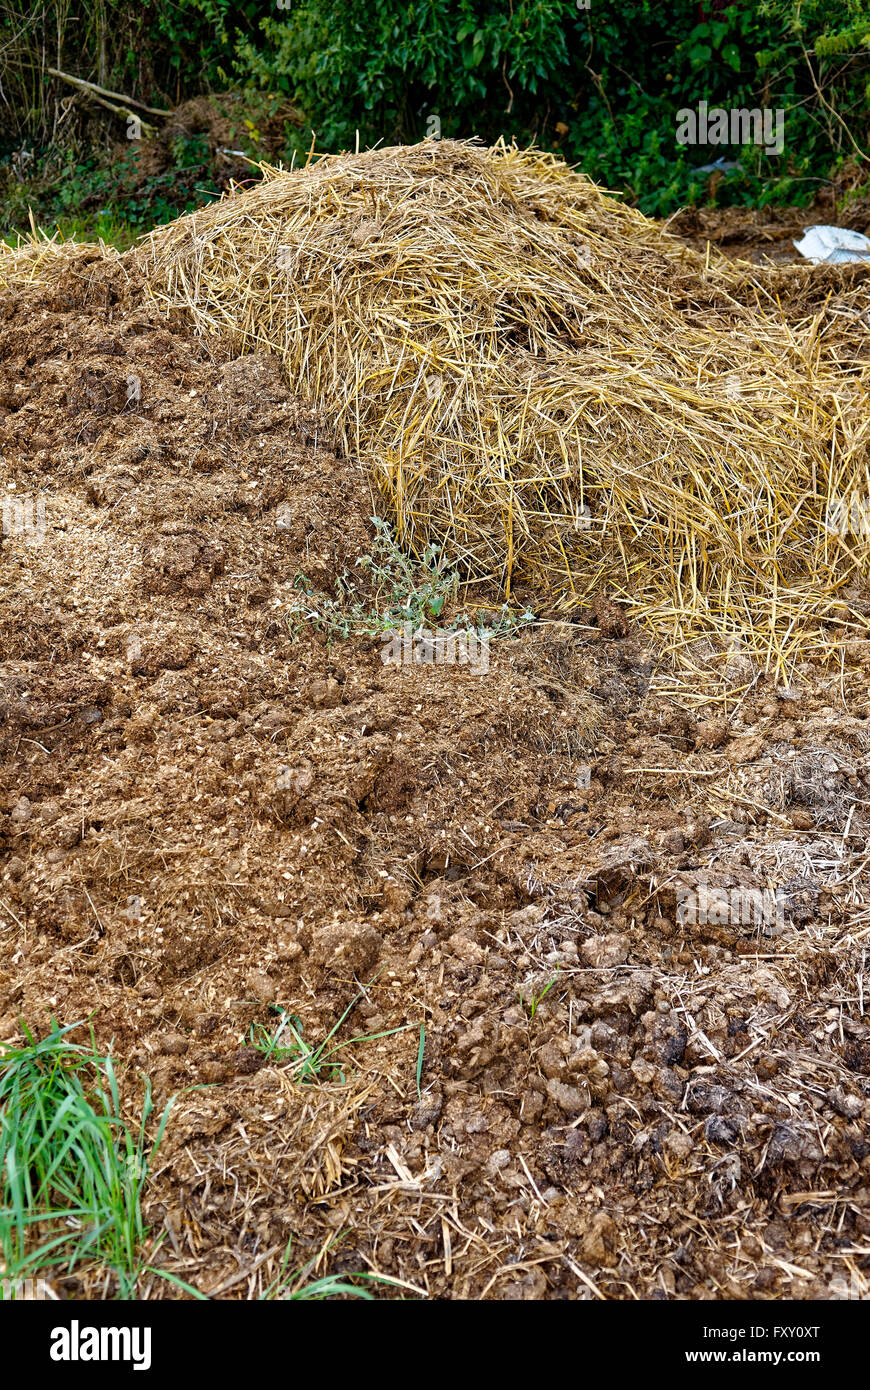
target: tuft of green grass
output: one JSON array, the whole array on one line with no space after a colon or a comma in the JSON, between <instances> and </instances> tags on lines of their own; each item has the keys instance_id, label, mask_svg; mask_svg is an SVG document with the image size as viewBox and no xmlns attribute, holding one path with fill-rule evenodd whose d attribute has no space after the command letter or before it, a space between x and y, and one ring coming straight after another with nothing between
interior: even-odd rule
<instances>
[{"instance_id":1,"label":"tuft of green grass","mask_svg":"<svg viewBox=\"0 0 870 1390\"><path fill-rule=\"evenodd\" d=\"M322 1301L338 1295L347 1295L366 1301L374 1301L374 1295L363 1287L348 1282L340 1276L325 1276L299 1289L280 1296L286 1301ZM358 1274L351 1277L361 1279L374 1277Z\"/></svg>"},{"instance_id":2,"label":"tuft of green grass","mask_svg":"<svg viewBox=\"0 0 870 1390\"><path fill-rule=\"evenodd\" d=\"M101 242L115 247L118 251L123 252L131 248L140 236L139 230L125 222L108 209L91 218L85 217L64 217L50 220L38 226L40 233L50 239L56 237L59 243L72 242ZM0 238L5 244L15 249L27 241L27 232L21 230L7 232Z\"/></svg>"},{"instance_id":3,"label":"tuft of green grass","mask_svg":"<svg viewBox=\"0 0 870 1390\"><path fill-rule=\"evenodd\" d=\"M106 209L101 211L92 217L72 216L58 218L56 224L60 241L102 241L122 252L132 248L141 234L139 228L131 225L121 216L114 211Z\"/></svg>"},{"instance_id":4,"label":"tuft of green grass","mask_svg":"<svg viewBox=\"0 0 870 1390\"><path fill-rule=\"evenodd\" d=\"M383 1275L366 1272L357 1272L341 1275L327 1275L306 1283L319 1258L310 1261L298 1269L288 1274L292 1247L292 1237L286 1247L278 1275L261 1294L258 1301L320 1301L339 1296L347 1296L367 1301L374 1301L374 1295L366 1288L366 1284L383 1284L401 1288L400 1282ZM328 1250L341 1238L340 1233L329 1243Z\"/></svg>"},{"instance_id":5,"label":"tuft of green grass","mask_svg":"<svg viewBox=\"0 0 870 1390\"><path fill-rule=\"evenodd\" d=\"M67 1036L80 1025L54 1026L50 1035L38 1042L25 1027L26 1046L0 1049L0 1296L25 1278L53 1267L67 1273L83 1261L94 1261L115 1273L119 1298L132 1298L141 1265L140 1251L146 1234L140 1203L150 1164L163 1137L172 1101L164 1107L153 1142L146 1139L146 1125L153 1111L150 1083L146 1080L141 1118L134 1128L121 1115L117 1077L111 1055L100 1055L92 1033L89 1048L72 1043Z\"/></svg>"},{"instance_id":6,"label":"tuft of green grass","mask_svg":"<svg viewBox=\"0 0 870 1390\"><path fill-rule=\"evenodd\" d=\"M294 1079L301 1083L312 1083L319 1080L344 1082L345 1078L341 1063L333 1059L337 1053L357 1043L369 1042L407 1030L411 1025L406 1025L368 1035L359 1035L345 1041L330 1045L334 1037L365 991L360 990L320 1044L315 1045L304 1040L302 1021L281 1006L271 1006L279 1017L278 1027L273 1033L262 1024L252 1025L249 1035L251 1045L258 1049L268 1061L288 1065L288 1069L295 1073Z\"/></svg>"},{"instance_id":7,"label":"tuft of green grass","mask_svg":"<svg viewBox=\"0 0 870 1390\"><path fill-rule=\"evenodd\" d=\"M554 976L543 989L540 994L536 995L532 993L527 1001L520 990L519 996L521 1004L528 1009L530 1020L535 1018L537 1011L543 1000L556 983L557 976Z\"/></svg>"}]
</instances>

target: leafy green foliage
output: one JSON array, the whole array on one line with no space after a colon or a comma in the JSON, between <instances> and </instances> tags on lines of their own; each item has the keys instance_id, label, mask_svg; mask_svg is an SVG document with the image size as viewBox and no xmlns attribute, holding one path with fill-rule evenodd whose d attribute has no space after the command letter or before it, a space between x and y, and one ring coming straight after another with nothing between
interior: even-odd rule
<instances>
[{"instance_id":1,"label":"leafy green foliage","mask_svg":"<svg viewBox=\"0 0 870 1390\"><path fill-rule=\"evenodd\" d=\"M805 202L847 160L866 165L870 58L870 11L866 0L741 0L719 9L712 0L673 0L664 13L659 0L593 0L585 10L574 0L372 0L365 6L342 0L143 0L138 7L110 0L86 9L83 23L64 0L45 0L35 9L23 0L0 0L0 45L7 59L0 99L10 136L0 146L0 162L21 156L20 139L64 145L71 130L61 107L70 90L44 71L50 63L162 107L206 89L242 88L253 101L265 92L291 98L304 111L307 127L287 127L286 157L307 152L314 138L320 151L416 140L432 135L530 140L558 150L605 186L624 190L647 214L666 215L682 204L708 200L726 203ZM756 147L677 146L676 112L704 100L712 107L785 110L785 148L778 156ZM176 187L154 182L121 220L144 226L185 211L212 192L203 150L192 143L177 149ZM82 150L67 144L77 178L57 185L88 197ZM702 168L721 154L736 167L710 172ZM119 215L120 200L104 195L97 204Z\"/></svg>"},{"instance_id":2,"label":"leafy green foliage","mask_svg":"<svg viewBox=\"0 0 870 1390\"><path fill-rule=\"evenodd\" d=\"M375 0L362 11L347 0L294 0L293 8L261 19L261 36L237 35L235 63L242 80L288 91L305 110L319 147L329 149L420 138L439 129L443 136L517 137L555 146L599 182L629 191L647 213L665 214L712 191L708 174L695 172L723 151L676 146L676 110L706 100L710 106L783 108L786 112L786 149L774 158L754 146L730 148L726 157L740 166L712 180L720 202L762 203L783 198L805 202L828 175L833 156L846 158L863 145L862 117L868 66L862 54L834 62L838 45L854 43L865 27L864 7L853 0L768 0L759 6L738 3L706 15L694 0L674 0L663 25L661 5L650 0L595 0L588 10L579 10L574 0L521 0L502 4L478 0ZM296 143L300 151L310 136L302 133Z\"/></svg>"},{"instance_id":3,"label":"leafy green foliage","mask_svg":"<svg viewBox=\"0 0 870 1390\"><path fill-rule=\"evenodd\" d=\"M11 235L28 230L31 210L38 225L50 235L58 228L63 239L102 239L126 250L143 232L203 206L220 196L207 162L193 163L197 148L195 142L178 142L175 151L176 165L161 173L140 179L137 169L137 152L133 149L108 164L96 155L78 160L70 153L53 151L35 161L28 182L7 181L3 193L3 220Z\"/></svg>"}]
</instances>

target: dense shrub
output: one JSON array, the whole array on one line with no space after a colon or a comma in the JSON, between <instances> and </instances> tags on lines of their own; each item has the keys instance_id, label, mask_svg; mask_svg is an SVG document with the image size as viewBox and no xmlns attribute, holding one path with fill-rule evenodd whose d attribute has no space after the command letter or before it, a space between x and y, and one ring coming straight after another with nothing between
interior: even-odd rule
<instances>
[{"instance_id":1,"label":"dense shrub","mask_svg":"<svg viewBox=\"0 0 870 1390\"><path fill-rule=\"evenodd\" d=\"M722 154L741 165L720 187L725 195L751 202L810 197L837 157L847 157L866 144L870 12L852 0L778 0L699 7L695 0L673 0L664 14L659 0L590 0L590 9L579 9L576 0L516 0L506 4L475 0L375 0L363 7L346 0L294 0L292 10L263 17L258 36L236 36L236 71L246 80L293 93L325 148L348 147L355 141L416 140L431 131L436 116L444 135L516 136L555 146L605 184L630 189L645 210L663 213L700 194L707 181L692 171ZM786 143L781 157L769 157L759 150L677 146L675 113L702 100L716 107L785 107Z\"/></svg>"},{"instance_id":2,"label":"dense shrub","mask_svg":"<svg viewBox=\"0 0 870 1390\"><path fill-rule=\"evenodd\" d=\"M7 154L24 139L48 143L64 132L63 101L70 89L45 73L50 64L161 105L201 91L239 87L281 92L297 101L310 124L290 140L301 150L316 136L320 150L418 139L440 128L442 135L514 136L557 148L604 184L628 190L644 210L660 214L713 192L721 202L808 201L838 162L865 160L870 80L870 10L866 0L703 0L588 0L501 0L279 0L144 0L137 6L118 0L0 0L0 50L7 56L0 92L8 129ZM680 146L675 139L677 111L705 100L710 106L785 109L784 152L770 157L757 147ZM713 176L695 171L720 156L740 166Z\"/></svg>"}]
</instances>

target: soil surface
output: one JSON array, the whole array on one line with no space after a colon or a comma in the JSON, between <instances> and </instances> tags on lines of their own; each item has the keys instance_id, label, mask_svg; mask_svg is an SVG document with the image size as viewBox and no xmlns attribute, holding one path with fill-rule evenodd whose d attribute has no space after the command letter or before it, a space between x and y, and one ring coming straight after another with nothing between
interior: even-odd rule
<instances>
[{"instance_id":1,"label":"soil surface","mask_svg":"<svg viewBox=\"0 0 870 1390\"><path fill-rule=\"evenodd\" d=\"M328 423L294 400L273 357L231 359L157 312L123 265L81 259L53 287L8 295L0 308L0 496L43 499L40 532L6 526L0 560L0 1039L85 1018L122 1065L131 1107L147 1074L159 1105L179 1093L147 1190L159 1266L214 1297L254 1298L279 1276L290 1240L290 1270L389 1276L378 1296L495 1299L824 1299L870 1289L870 1002L867 813L870 788L870 643L844 643L836 670L802 667L787 688L734 658L726 674L675 675L605 595L573 623L548 622L491 643L488 675L458 666L384 665L380 637L332 638L299 615L300 593L331 594L344 573L364 600L374 505L365 476L333 450ZM321 1044L348 1008L332 1069L303 1084L289 1057L257 1047L290 1015L311 1045ZM106 1279L85 1273L56 1283L59 1295L106 1297ZM183 1297L172 1283L146 1276L141 1297ZM696 911L701 881L728 910Z\"/></svg>"},{"instance_id":2,"label":"soil surface","mask_svg":"<svg viewBox=\"0 0 870 1390\"><path fill-rule=\"evenodd\" d=\"M833 225L870 235L870 198L856 191L865 182L860 166L848 161L835 179L822 186L808 206L752 208L732 207L696 207L683 209L667 221L667 229L704 254L708 242L730 258L746 260L761 267L809 264L795 248L794 242L801 239L806 228L815 225ZM717 174L711 177L710 192L714 191Z\"/></svg>"}]
</instances>

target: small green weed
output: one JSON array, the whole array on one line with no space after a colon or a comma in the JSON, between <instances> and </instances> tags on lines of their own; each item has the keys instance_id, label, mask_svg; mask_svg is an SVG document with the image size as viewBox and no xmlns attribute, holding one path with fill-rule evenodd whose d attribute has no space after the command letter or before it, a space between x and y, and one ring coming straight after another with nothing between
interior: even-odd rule
<instances>
[{"instance_id":1,"label":"small green weed","mask_svg":"<svg viewBox=\"0 0 870 1390\"><path fill-rule=\"evenodd\" d=\"M355 591L352 576L346 573L339 578L336 597L318 594L304 573L296 573L294 583L301 599L291 607L288 617L291 634L295 635L306 621L332 637L346 639L354 634L371 636L402 629L407 622L415 630L427 623L435 623L458 594L461 580L456 572L448 570L436 547L430 544L418 559L408 555L402 550L389 523L381 517L371 517L375 532L371 555L360 556L356 564L367 577L374 592L367 605L361 602ZM518 615L506 603L488 632L491 637L515 635L517 631L534 621L534 615L529 609ZM451 621L451 626L458 630L474 630L475 623L463 612Z\"/></svg>"},{"instance_id":2,"label":"small green weed","mask_svg":"<svg viewBox=\"0 0 870 1390\"><path fill-rule=\"evenodd\" d=\"M538 1009L543 1000L556 983L557 976L554 976L539 994L532 993L527 1001L520 990L520 997L521 1005L528 1009L530 1020L534 1019Z\"/></svg>"},{"instance_id":3,"label":"small green weed","mask_svg":"<svg viewBox=\"0 0 870 1390\"><path fill-rule=\"evenodd\" d=\"M345 1077L341 1062L335 1060L336 1054L357 1043L364 1043L405 1031L413 1025L406 1025L368 1035L359 1035L345 1041L331 1044L332 1040L365 991L361 990L352 1000L322 1042L315 1046L304 1039L302 1021L281 1006L271 1006L280 1019L277 1029L273 1032L261 1024L252 1025L249 1036L251 1044L270 1062L287 1066L299 1083L308 1084L317 1081L344 1082Z\"/></svg>"}]
</instances>

